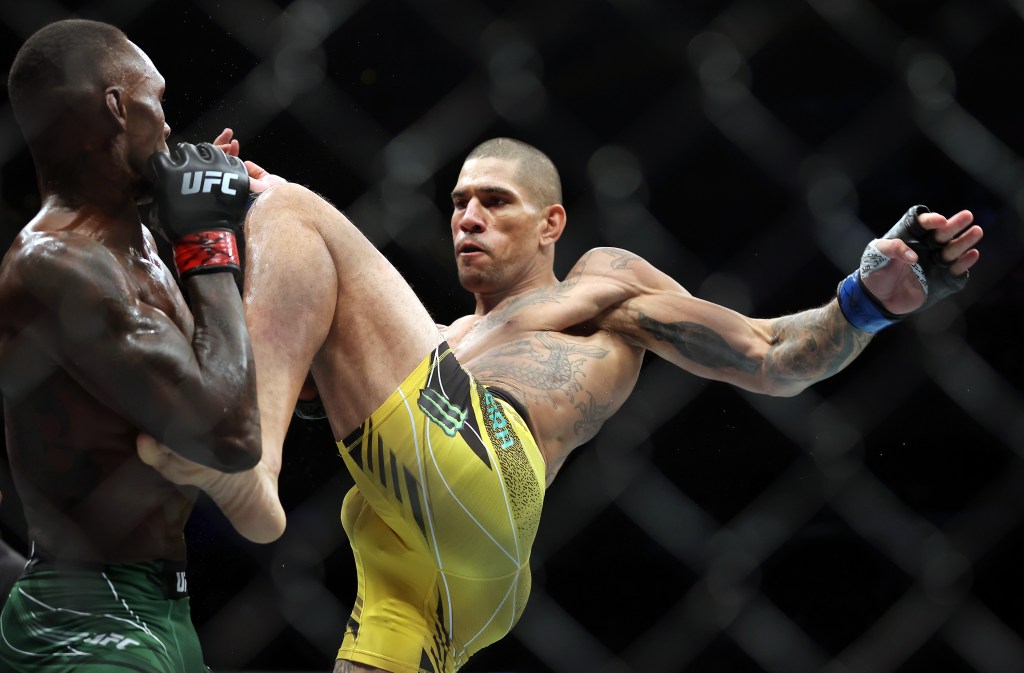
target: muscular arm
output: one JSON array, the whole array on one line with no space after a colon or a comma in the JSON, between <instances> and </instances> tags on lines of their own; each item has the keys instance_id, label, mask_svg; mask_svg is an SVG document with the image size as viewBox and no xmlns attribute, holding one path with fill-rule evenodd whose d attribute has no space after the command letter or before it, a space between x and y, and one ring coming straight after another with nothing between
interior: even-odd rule
<instances>
[{"instance_id":1,"label":"muscular arm","mask_svg":"<svg viewBox=\"0 0 1024 673\"><path fill-rule=\"evenodd\" d=\"M683 368L705 377L729 382L752 391L781 396L794 395L816 382L833 375L849 364L867 345L870 335L851 328L834 301L826 306L771 320L748 319L713 305L700 307L703 323L684 320L667 322L639 310L636 315L637 327L646 334L639 337L646 347Z\"/></svg>"},{"instance_id":2,"label":"muscular arm","mask_svg":"<svg viewBox=\"0 0 1024 673\"><path fill-rule=\"evenodd\" d=\"M232 274L220 272L193 276L186 281L195 318L195 331L191 339L160 309L146 302L134 276L130 276L109 250L86 237L75 234L51 234L25 246L11 274L21 293L27 328L56 362L85 390L139 428L193 461L224 471L250 469L260 458L259 422L252 357L239 293Z\"/></svg>"},{"instance_id":3,"label":"muscular arm","mask_svg":"<svg viewBox=\"0 0 1024 673\"><path fill-rule=\"evenodd\" d=\"M780 396L794 395L816 382L833 375L849 364L867 345L870 335L853 328L843 316L835 300L821 307L774 319L752 319L719 305L696 298L669 277L638 257L625 257L622 250L597 250L582 261L573 271L592 278L597 286L605 285L609 296L614 302L606 318L612 329L684 369L702 377L727 382L755 392Z\"/></svg>"}]
</instances>

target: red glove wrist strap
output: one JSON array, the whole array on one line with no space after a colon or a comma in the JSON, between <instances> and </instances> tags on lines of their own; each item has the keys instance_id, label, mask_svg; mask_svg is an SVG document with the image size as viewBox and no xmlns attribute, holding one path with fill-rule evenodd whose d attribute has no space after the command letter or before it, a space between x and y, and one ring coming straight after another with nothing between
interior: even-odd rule
<instances>
[{"instance_id":1,"label":"red glove wrist strap","mask_svg":"<svg viewBox=\"0 0 1024 673\"><path fill-rule=\"evenodd\" d=\"M207 271L218 271L226 268L236 271L240 269L237 245L234 234L226 230L213 230L187 234L174 242L174 261L180 279L191 273Z\"/></svg>"}]
</instances>

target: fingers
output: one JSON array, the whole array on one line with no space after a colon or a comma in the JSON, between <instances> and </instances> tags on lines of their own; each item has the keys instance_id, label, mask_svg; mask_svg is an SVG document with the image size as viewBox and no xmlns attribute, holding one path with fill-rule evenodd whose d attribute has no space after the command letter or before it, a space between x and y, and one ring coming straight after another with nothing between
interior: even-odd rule
<instances>
[{"instance_id":1,"label":"fingers","mask_svg":"<svg viewBox=\"0 0 1024 673\"><path fill-rule=\"evenodd\" d=\"M250 178L250 191L253 193L260 193L275 185L287 183L285 179L270 173L260 166L252 161L247 160L243 162Z\"/></svg>"},{"instance_id":2,"label":"fingers","mask_svg":"<svg viewBox=\"0 0 1024 673\"><path fill-rule=\"evenodd\" d=\"M161 445L152 437L144 433L140 433L137 438L137 453L142 461L146 464L156 468L166 462L167 455L169 450Z\"/></svg>"},{"instance_id":3,"label":"fingers","mask_svg":"<svg viewBox=\"0 0 1024 673\"><path fill-rule=\"evenodd\" d=\"M943 244L942 260L947 263L951 263L950 273L955 276L960 276L975 264L980 257L980 252L974 248L985 234L980 226L973 225L973 213L964 209L948 219L937 213L926 213L918 217L918 221L924 228L934 232L935 240Z\"/></svg>"},{"instance_id":4,"label":"fingers","mask_svg":"<svg viewBox=\"0 0 1024 673\"><path fill-rule=\"evenodd\" d=\"M976 264L980 257L980 252L974 248L964 253L954 262L950 268L950 273L954 276L960 276Z\"/></svg>"},{"instance_id":5,"label":"fingers","mask_svg":"<svg viewBox=\"0 0 1024 673\"><path fill-rule=\"evenodd\" d=\"M973 214L967 210L962 210L948 219L938 213L930 212L918 216L918 223L927 230L933 231L937 242L944 244L955 238L973 223Z\"/></svg>"},{"instance_id":6,"label":"fingers","mask_svg":"<svg viewBox=\"0 0 1024 673\"><path fill-rule=\"evenodd\" d=\"M259 179L269 174L266 170L251 160L244 160L244 164L251 179Z\"/></svg>"},{"instance_id":7,"label":"fingers","mask_svg":"<svg viewBox=\"0 0 1024 673\"><path fill-rule=\"evenodd\" d=\"M233 130L229 128L225 128L214 140L212 144L220 149L230 156L238 157L240 150L240 145L237 139L233 139Z\"/></svg>"},{"instance_id":8,"label":"fingers","mask_svg":"<svg viewBox=\"0 0 1024 673\"><path fill-rule=\"evenodd\" d=\"M213 144L216 145L222 145L230 143L233 136L233 130L229 128L226 128L214 139Z\"/></svg>"},{"instance_id":9,"label":"fingers","mask_svg":"<svg viewBox=\"0 0 1024 673\"><path fill-rule=\"evenodd\" d=\"M912 264L918 261L918 255L901 239L895 238L874 239L873 244L877 250L891 259L904 261L908 263Z\"/></svg>"}]
</instances>

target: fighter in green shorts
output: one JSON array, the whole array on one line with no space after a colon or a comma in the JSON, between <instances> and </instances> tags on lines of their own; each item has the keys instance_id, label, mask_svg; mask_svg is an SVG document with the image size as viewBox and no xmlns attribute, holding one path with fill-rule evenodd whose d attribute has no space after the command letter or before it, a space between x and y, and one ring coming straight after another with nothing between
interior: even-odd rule
<instances>
[{"instance_id":1,"label":"fighter in green shorts","mask_svg":"<svg viewBox=\"0 0 1024 673\"><path fill-rule=\"evenodd\" d=\"M166 83L151 59L116 26L70 18L40 28L23 43L10 69L8 88L11 104L35 162L41 210L24 226L0 262L0 379L7 450L15 491L22 504L28 536L36 546L31 564L15 584L0 616L0 670L4 673L110 672L201 673L205 670L184 591L185 527L199 492L170 482L137 456L137 437L155 437L173 451L222 476L254 468L262 458L255 371L237 279L240 271L236 238L247 207L248 177L241 160L224 152L230 140L170 150L162 100ZM161 258L154 235L141 220L139 207L145 203L155 217L146 218L172 245L177 278ZM184 181L201 177L204 188L183 189Z\"/></svg>"},{"instance_id":2,"label":"fighter in green shorts","mask_svg":"<svg viewBox=\"0 0 1024 673\"><path fill-rule=\"evenodd\" d=\"M184 563L152 562L69 566L43 560L37 553L15 585L0 619L0 670L12 673L44 671L48 673L111 673L121 671L137 671L141 673L197 673L206 671L198 637L191 620Z\"/></svg>"}]
</instances>

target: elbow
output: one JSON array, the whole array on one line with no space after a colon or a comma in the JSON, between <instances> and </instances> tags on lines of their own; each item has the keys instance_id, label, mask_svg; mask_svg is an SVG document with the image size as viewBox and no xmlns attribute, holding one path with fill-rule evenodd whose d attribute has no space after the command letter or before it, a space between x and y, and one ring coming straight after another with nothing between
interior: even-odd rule
<instances>
[{"instance_id":1,"label":"elbow","mask_svg":"<svg viewBox=\"0 0 1024 673\"><path fill-rule=\"evenodd\" d=\"M226 473L235 473L253 469L260 461L262 457L262 446L258 423L254 429L224 437L218 437L214 450L215 468Z\"/></svg>"},{"instance_id":2,"label":"elbow","mask_svg":"<svg viewBox=\"0 0 1024 673\"><path fill-rule=\"evenodd\" d=\"M240 412L222 419L212 430L212 449L210 458L212 462L209 466L226 473L235 473L253 469L262 459L262 447L261 428L257 412Z\"/></svg>"}]
</instances>

